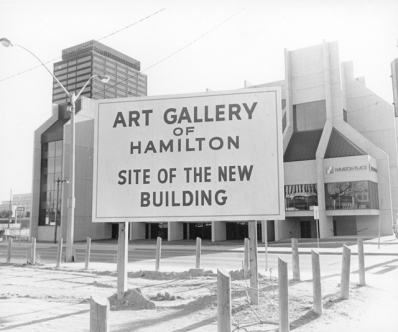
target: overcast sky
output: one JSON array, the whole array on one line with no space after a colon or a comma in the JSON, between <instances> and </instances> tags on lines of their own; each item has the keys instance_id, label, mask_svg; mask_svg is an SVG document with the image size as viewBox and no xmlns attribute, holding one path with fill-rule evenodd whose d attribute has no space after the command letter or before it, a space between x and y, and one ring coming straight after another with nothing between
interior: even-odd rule
<instances>
[{"instance_id":1,"label":"overcast sky","mask_svg":"<svg viewBox=\"0 0 398 332\"><path fill-rule=\"evenodd\" d=\"M398 36L398 0L335 0L331 1L313 0L225 0L180 0L110 0L46 0L0 0L0 38L5 37L26 48L47 64L51 72L53 63L61 60L61 53L63 49L94 39L140 61L142 70L148 77L148 95L160 95L184 93L203 92L208 88L212 90L242 89L245 80L257 84L284 79L284 49L292 50L319 44L325 41L339 41L340 61L354 60L354 76L365 76L367 86L386 101L393 103L390 73L390 62L398 56L397 42ZM42 67L31 69L41 64L32 55L20 48L5 48L0 46L0 201L9 199L11 188L13 194L30 193L32 186L33 131L51 115L52 76Z\"/></svg>"}]
</instances>

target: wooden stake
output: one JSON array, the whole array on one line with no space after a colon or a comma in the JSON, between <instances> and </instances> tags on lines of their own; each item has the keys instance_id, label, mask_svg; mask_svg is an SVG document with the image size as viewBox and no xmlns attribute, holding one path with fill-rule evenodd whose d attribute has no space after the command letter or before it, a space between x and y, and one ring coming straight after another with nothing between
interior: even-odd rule
<instances>
[{"instance_id":1,"label":"wooden stake","mask_svg":"<svg viewBox=\"0 0 398 332\"><path fill-rule=\"evenodd\" d=\"M9 263L10 263L11 259L11 252L13 239L10 237L8 240L8 247L7 254L7 258L6 262Z\"/></svg>"},{"instance_id":2,"label":"wooden stake","mask_svg":"<svg viewBox=\"0 0 398 332\"><path fill-rule=\"evenodd\" d=\"M156 263L155 270L158 271L159 271L160 265L161 253L161 249L162 239L161 237L157 237L157 241L156 254Z\"/></svg>"},{"instance_id":3,"label":"wooden stake","mask_svg":"<svg viewBox=\"0 0 398 332\"><path fill-rule=\"evenodd\" d=\"M265 251L265 271L268 271L268 232L267 228L268 222L267 220L263 220L262 223L264 237Z\"/></svg>"},{"instance_id":4,"label":"wooden stake","mask_svg":"<svg viewBox=\"0 0 398 332\"><path fill-rule=\"evenodd\" d=\"M128 244L127 223L125 222L120 222L119 225L118 246L117 263L118 282L117 283L117 299L120 300L124 298L124 292L126 291L127 281L127 273L128 251Z\"/></svg>"},{"instance_id":5,"label":"wooden stake","mask_svg":"<svg viewBox=\"0 0 398 332\"><path fill-rule=\"evenodd\" d=\"M249 261L249 240L250 239L246 238L244 240L244 277L247 278L250 276L250 272L249 270L250 266Z\"/></svg>"},{"instance_id":6,"label":"wooden stake","mask_svg":"<svg viewBox=\"0 0 398 332\"><path fill-rule=\"evenodd\" d=\"M199 269L200 269L201 263L201 238L197 237L196 240L196 268Z\"/></svg>"},{"instance_id":7,"label":"wooden stake","mask_svg":"<svg viewBox=\"0 0 398 332\"><path fill-rule=\"evenodd\" d=\"M57 257L56 268L59 268L61 266L62 252L63 238L60 238L58 244Z\"/></svg>"},{"instance_id":8,"label":"wooden stake","mask_svg":"<svg viewBox=\"0 0 398 332\"><path fill-rule=\"evenodd\" d=\"M90 258L91 252L91 238L89 237L87 237L86 250L85 265L85 269L86 271L89 267Z\"/></svg>"},{"instance_id":9,"label":"wooden stake","mask_svg":"<svg viewBox=\"0 0 398 332\"><path fill-rule=\"evenodd\" d=\"M359 284L360 286L364 286L366 285L365 278L365 267L364 248L363 239L358 239L358 254L359 274Z\"/></svg>"},{"instance_id":10,"label":"wooden stake","mask_svg":"<svg viewBox=\"0 0 398 332\"><path fill-rule=\"evenodd\" d=\"M36 262L36 238L32 237L31 248L31 258L30 262L33 266Z\"/></svg>"},{"instance_id":11,"label":"wooden stake","mask_svg":"<svg viewBox=\"0 0 398 332\"><path fill-rule=\"evenodd\" d=\"M343 247L342 273L341 274L341 298L344 299L349 299L349 295L350 275L350 259L351 251L345 244Z\"/></svg>"},{"instance_id":12,"label":"wooden stake","mask_svg":"<svg viewBox=\"0 0 398 332\"><path fill-rule=\"evenodd\" d=\"M287 263L278 256L278 286L279 308L279 332L290 332L289 319L289 312L288 289L288 270Z\"/></svg>"},{"instance_id":13,"label":"wooden stake","mask_svg":"<svg viewBox=\"0 0 398 332\"><path fill-rule=\"evenodd\" d=\"M91 297L90 306L90 332L106 332L110 331L109 328L109 313L110 307L108 298L96 296L97 297Z\"/></svg>"},{"instance_id":14,"label":"wooden stake","mask_svg":"<svg viewBox=\"0 0 398 332\"><path fill-rule=\"evenodd\" d=\"M250 287L249 292L251 304L258 305L259 303L258 276L258 270L257 247L257 221L248 221L249 231L249 242L250 264Z\"/></svg>"},{"instance_id":15,"label":"wooden stake","mask_svg":"<svg viewBox=\"0 0 398 332\"><path fill-rule=\"evenodd\" d=\"M313 286L313 309L317 314L322 315L322 302L321 281L320 268L319 253L317 253L313 251L311 251L312 260L312 264Z\"/></svg>"},{"instance_id":16,"label":"wooden stake","mask_svg":"<svg viewBox=\"0 0 398 332\"><path fill-rule=\"evenodd\" d=\"M293 274L293 280L300 280L300 274L299 257L298 244L298 240L294 238L291 239L292 252L292 256Z\"/></svg>"},{"instance_id":17,"label":"wooden stake","mask_svg":"<svg viewBox=\"0 0 398 332\"><path fill-rule=\"evenodd\" d=\"M217 332L231 332L231 279L229 274L223 269L217 269L217 300L218 328Z\"/></svg>"}]
</instances>

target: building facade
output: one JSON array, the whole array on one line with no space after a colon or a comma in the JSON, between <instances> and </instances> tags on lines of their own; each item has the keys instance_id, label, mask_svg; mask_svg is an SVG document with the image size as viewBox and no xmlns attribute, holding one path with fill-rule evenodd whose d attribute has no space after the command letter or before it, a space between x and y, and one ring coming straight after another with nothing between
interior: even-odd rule
<instances>
[{"instance_id":1,"label":"building facade","mask_svg":"<svg viewBox=\"0 0 398 332\"><path fill-rule=\"evenodd\" d=\"M147 76L140 72L140 62L94 40L62 50L62 60L54 64L54 74L68 92L77 94L91 77L96 74L109 76L110 80L106 85L93 78L87 85L76 104L76 192L77 202L75 211L77 223L77 233L88 236L93 232L97 234L99 238L106 238L111 236L110 225L92 225L87 233L79 231L80 223L90 223L91 210L87 206L87 197L91 202L92 171L89 170L92 159L93 129L90 125L90 115L83 114L82 106L87 98L96 99L105 99L135 96L147 96ZM55 224L61 224L62 232L56 232L65 238L68 189L70 150L70 128L69 124L70 114L68 110L68 96L54 79L53 92L53 116L35 131L33 178L31 235L39 240L49 240L53 238L55 233ZM84 202L80 199L79 195L84 195Z\"/></svg>"},{"instance_id":2,"label":"building facade","mask_svg":"<svg viewBox=\"0 0 398 332\"><path fill-rule=\"evenodd\" d=\"M258 240L269 241L293 238L326 238L336 236L363 236L367 237L392 235L394 217L398 212L398 189L397 134L393 107L366 87L364 78L354 78L352 62L339 63L338 42L324 42L319 45L292 51L285 50L285 76L283 80L259 85L252 87L281 86L282 93L284 169L285 219L258 222ZM93 119L95 101L84 98L81 102L77 125L75 241L84 240L86 236L96 239L112 238L112 225L92 224L91 219L93 169ZM149 221L130 223L130 239L150 239L159 236L167 240L193 239L197 237L214 241L242 239L248 235L247 222L227 221L199 222L175 222L155 223ZM64 180L68 177L69 126L68 119L59 113L62 108L56 108L53 118L40 128L35 139L37 148L42 147L48 129L60 120L63 129L62 144L62 176ZM37 220L36 232L41 240L48 239L52 226ZM62 197L62 224L66 223L66 191ZM314 217L314 205L319 211L318 221ZM34 228L35 212L33 212L32 235ZM39 179L37 175L35 188L39 188ZM39 164L41 157L36 157L35 163ZM39 174L40 165L34 167ZM32 209L39 205L36 200Z\"/></svg>"}]
</instances>

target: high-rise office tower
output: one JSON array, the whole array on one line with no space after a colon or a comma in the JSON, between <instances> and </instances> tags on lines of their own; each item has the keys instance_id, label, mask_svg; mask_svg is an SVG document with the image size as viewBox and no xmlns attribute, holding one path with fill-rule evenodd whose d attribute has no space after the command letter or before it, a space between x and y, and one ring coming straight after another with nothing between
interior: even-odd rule
<instances>
[{"instance_id":1,"label":"high-rise office tower","mask_svg":"<svg viewBox=\"0 0 398 332\"><path fill-rule=\"evenodd\" d=\"M116 98L132 96L147 96L147 76L140 72L140 62L107 46L93 40L62 50L62 60L54 64L54 74L64 86L69 93L76 92L77 94L90 77L95 74L106 75L110 77L110 81L106 85L97 80L91 80L81 95L93 99L101 99ZM64 91L54 79L52 103L61 104L69 101Z\"/></svg>"}]
</instances>

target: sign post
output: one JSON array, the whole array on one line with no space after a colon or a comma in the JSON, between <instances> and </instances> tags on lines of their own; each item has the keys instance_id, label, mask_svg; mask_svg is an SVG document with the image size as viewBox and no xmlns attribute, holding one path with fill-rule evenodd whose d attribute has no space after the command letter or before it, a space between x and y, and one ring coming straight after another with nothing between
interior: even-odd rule
<instances>
[{"instance_id":1,"label":"sign post","mask_svg":"<svg viewBox=\"0 0 398 332\"><path fill-rule=\"evenodd\" d=\"M96 101L94 132L93 222L125 223L130 222L165 222L210 221L216 223L220 221L245 221L262 220L284 219L283 144L280 87L276 87L168 96L117 99ZM257 240L253 232L250 239Z\"/></svg>"},{"instance_id":2,"label":"sign post","mask_svg":"<svg viewBox=\"0 0 398 332\"><path fill-rule=\"evenodd\" d=\"M317 206L313 206L314 216L314 218L316 222L317 241L317 245L319 249L320 246L319 245L319 207Z\"/></svg>"}]
</instances>

